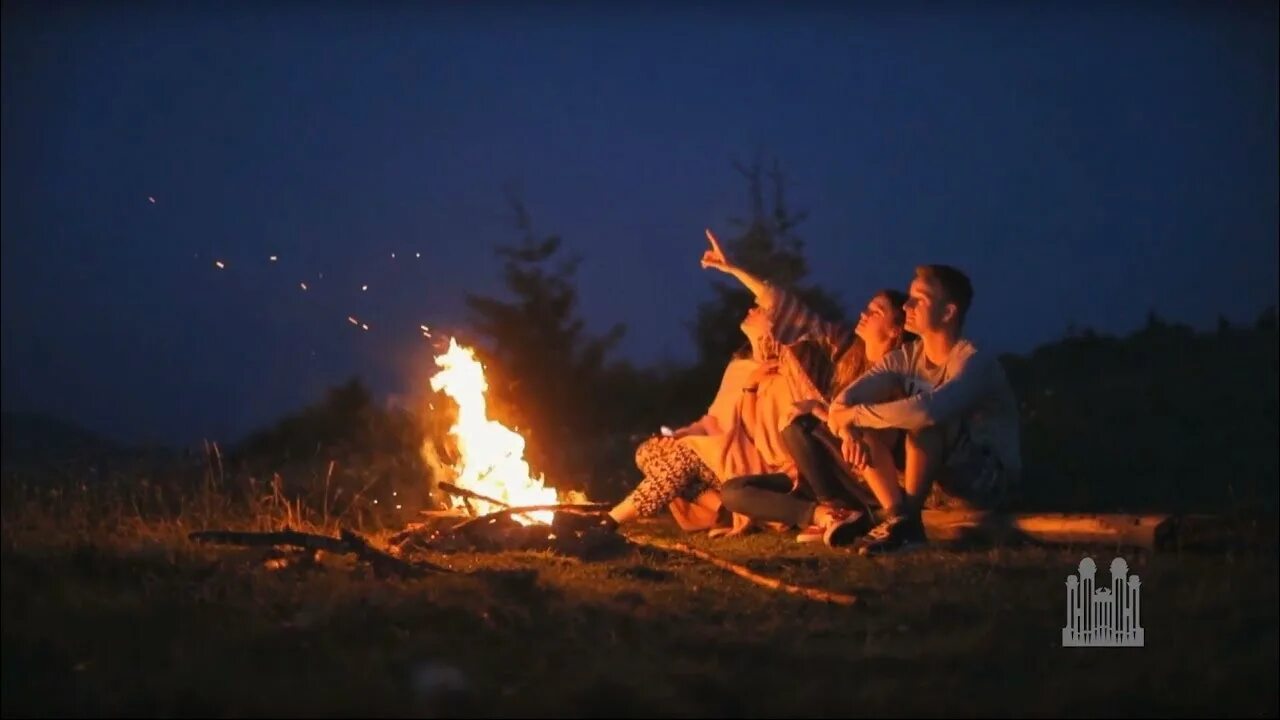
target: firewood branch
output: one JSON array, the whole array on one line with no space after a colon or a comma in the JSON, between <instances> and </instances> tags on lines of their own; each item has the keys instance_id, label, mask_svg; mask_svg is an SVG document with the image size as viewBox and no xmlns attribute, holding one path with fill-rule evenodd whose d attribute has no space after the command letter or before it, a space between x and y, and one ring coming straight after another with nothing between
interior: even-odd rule
<instances>
[{"instance_id":1,"label":"firewood branch","mask_svg":"<svg viewBox=\"0 0 1280 720\"><path fill-rule=\"evenodd\" d=\"M402 577L421 577L427 572L452 572L447 568L423 561L410 563L392 556L370 545L368 541L357 533L345 529L341 530L338 538L317 534L300 532L287 529L274 532L248 532L221 530L198 531L188 534L191 541L203 543L247 547L288 546L311 550L321 550L337 554L350 554L367 563L380 575L394 575Z\"/></svg>"},{"instance_id":2,"label":"firewood branch","mask_svg":"<svg viewBox=\"0 0 1280 720\"><path fill-rule=\"evenodd\" d=\"M581 504L550 504L516 507L507 507L497 511L466 520L453 527L452 531L457 532L510 515L523 515L534 512L550 511L584 515L602 514L613 506L607 503L583 503Z\"/></svg>"},{"instance_id":3,"label":"firewood branch","mask_svg":"<svg viewBox=\"0 0 1280 720\"><path fill-rule=\"evenodd\" d=\"M466 520L453 527L454 531L463 530L485 522L509 515L523 515L530 512L549 511L560 511L578 514L594 514L608 509L612 506L606 503L564 504L552 504L518 507L513 507L505 502L447 482L439 482L438 487L444 492L461 498L479 500L501 508L500 510Z\"/></svg>"},{"instance_id":4,"label":"firewood branch","mask_svg":"<svg viewBox=\"0 0 1280 720\"><path fill-rule=\"evenodd\" d=\"M662 550L682 553L705 561L722 569L727 570L753 583L767 588L817 601L849 606L857 604L859 600L856 595L794 585L781 580L759 574L742 565L724 559L702 550L680 543L668 543L630 536L629 540L637 544Z\"/></svg>"},{"instance_id":5,"label":"firewood branch","mask_svg":"<svg viewBox=\"0 0 1280 720\"><path fill-rule=\"evenodd\" d=\"M485 502L500 507L509 507L508 503L468 489L458 486L446 481L441 481L436 485L439 489L448 494L465 499L472 499Z\"/></svg>"}]
</instances>

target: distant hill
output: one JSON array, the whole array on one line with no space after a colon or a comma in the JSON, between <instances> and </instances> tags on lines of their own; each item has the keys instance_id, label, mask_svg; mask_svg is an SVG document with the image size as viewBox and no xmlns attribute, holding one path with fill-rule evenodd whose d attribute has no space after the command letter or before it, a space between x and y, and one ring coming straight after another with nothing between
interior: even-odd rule
<instances>
[{"instance_id":1,"label":"distant hill","mask_svg":"<svg viewBox=\"0 0 1280 720\"><path fill-rule=\"evenodd\" d=\"M1277 505L1278 396L1277 333L1274 310L1267 310L1252 327L1223 324L1216 331L1200 332L1150 316L1147 326L1125 338L1102 336L1085 329L1025 355L1002 358L1022 406L1024 458L1028 476L1028 501L1044 507L1064 510L1113 508L1182 511L1257 509L1274 512Z\"/></svg>"},{"instance_id":2,"label":"distant hill","mask_svg":"<svg viewBox=\"0 0 1280 720\"><path fill-rule=\"evenodd\" d=\"M122 453L124 448L108 439L70 422L37 413L4 412L0 416L0 457L6 462L93 457Z\"/></svg>"}]
</instances>

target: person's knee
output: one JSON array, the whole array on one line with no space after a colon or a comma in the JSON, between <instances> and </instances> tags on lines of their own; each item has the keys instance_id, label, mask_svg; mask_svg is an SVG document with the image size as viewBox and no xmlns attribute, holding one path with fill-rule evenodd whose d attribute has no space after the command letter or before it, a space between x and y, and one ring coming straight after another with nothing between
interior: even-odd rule
<instances>
[{"instance_id":1,"label":"person's knee","mask_svg":"<svg viewBox=\"0 0 1280 720\"><path fill-rule=\"evenodd\" d=\"M636 449L635 454L635 462L637 466L643 468L644 466L657 450L659 438L651 438L641 443Z\"/></svg>"}]
</instances>

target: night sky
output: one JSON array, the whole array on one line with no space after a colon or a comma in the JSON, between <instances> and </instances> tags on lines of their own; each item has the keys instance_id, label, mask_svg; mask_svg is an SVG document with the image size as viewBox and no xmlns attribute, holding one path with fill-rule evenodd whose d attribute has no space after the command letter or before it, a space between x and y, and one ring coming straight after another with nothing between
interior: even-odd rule
<instances>
[{"instance_id":1,"label":"night sky","mask_svg":"<svg viewBox=\"0 0 1280 720\"><path fill-rule=\"evenodd\" d=\"M1154 309L1165 318L1208 329L1220 314L1245 323L1277 300L1278 168L1276 3L986 3L759 5L606 2L593 4L29 3L5 3L3 22L2 308L4 409L51 413L128 443L231 440L319 397L324 388L358 373L385 395L413 395L433 367L418 325L457 327L466 321L464 293L501 291L494 246L515 241L503 188L518 188L540 233L561 235L583 258L579 288L589 326L628 325L619 354L642 364L693 356L686 326L715 277L699 268L704 226L732 236L728 219L746 212L746 190L731 161L776 156L789 176L792 206L812 213L801 229L816 280L856 308L881 285L906 286L917 262L948 262L969 271L976 287L970 334L993 350L1021 352L1062 336L1069 323L1128 334Z\"/></svg>"}]
</instances>

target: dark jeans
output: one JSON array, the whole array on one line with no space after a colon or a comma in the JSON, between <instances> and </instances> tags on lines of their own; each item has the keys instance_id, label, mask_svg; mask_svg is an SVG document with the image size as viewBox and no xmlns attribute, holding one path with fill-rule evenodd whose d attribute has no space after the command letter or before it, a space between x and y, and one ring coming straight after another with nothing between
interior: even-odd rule
<instances>
[{"instance_id":1,"label":"dark jeans","mask_svg":"<svg viewBox=\"0 0 1280 720\"><path fill-rule=\"evenodd\" d=\"M781 437L788 452L796 463L800 473L811 489L814 496L820 502L851 509L862 509L876 503L874 496L846 465L840 455L841 442L824 424L812 415L805 415L798 418L781 432Z\"/></svg>"},{"instance_id":2,"label":"dark jeans","mask_svg":"<svg viewBox=\"0 0 1280 720\"><path fill-rule=\"evenodd\" d=\"M791 492L792 480L787 475L780 473L744 476L729 480L721 487L721 497L723 505L732 512L744 515L756 520L781 522L801 528L811 525L816 503L813 498Z\"/></svg>"},{"instance_id":3,"label":"dark jeans","mask_svg":"<svg viewBox=\"0 0 1280 720\"><path fill-rule=\"evenodd\" d=\"M802 528L811 524L814 509L819 502L843 508L865 510L875 498L845 465L840 456L840 442L823 424L810 414L799 418L782 431L782 439L805 482L797 492L791 492L792 480L784 474L753 475L731 479L721 489L722 502L728 510L759 520L782 522Z\"/></svg>"}]
</instances>

